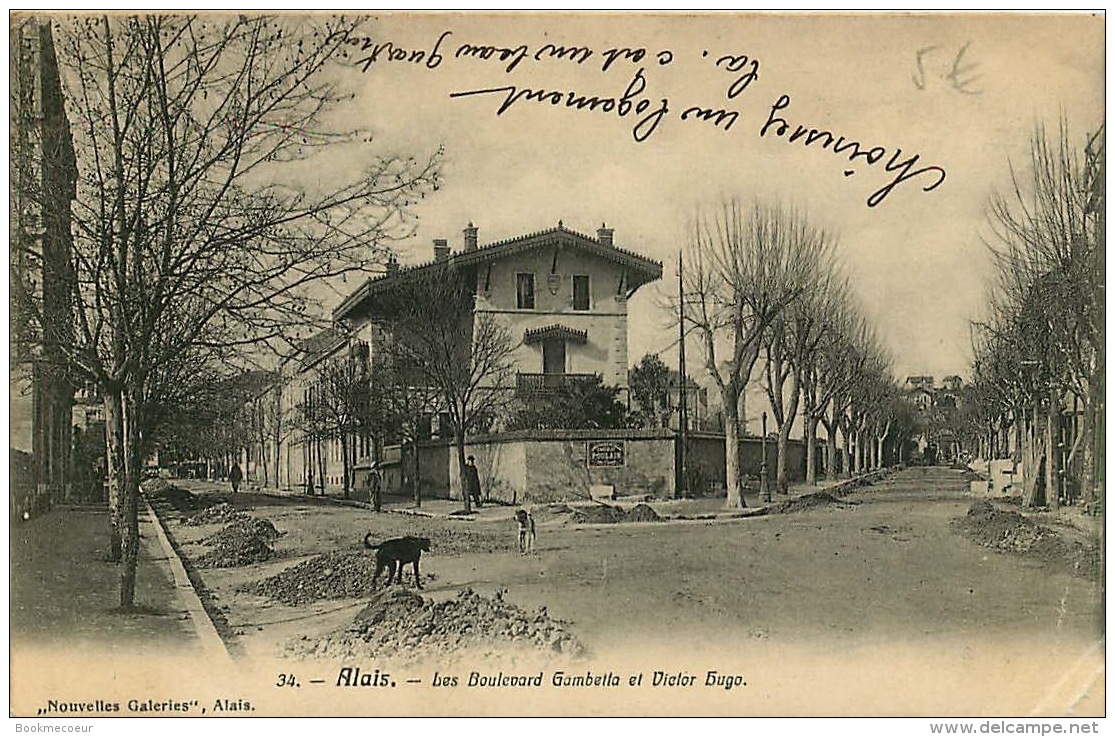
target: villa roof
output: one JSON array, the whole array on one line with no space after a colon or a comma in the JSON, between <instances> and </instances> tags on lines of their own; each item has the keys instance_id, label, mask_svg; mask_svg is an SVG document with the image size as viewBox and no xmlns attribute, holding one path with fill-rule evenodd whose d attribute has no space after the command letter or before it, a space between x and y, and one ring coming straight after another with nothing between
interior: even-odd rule
<instances>
[{"instance_id":1,"label":"villa roof","mask_svg":"<svg viewBox=\"0 0 1115 737\"><path fill-rule=\"evenodd\" d=\"M556 245L575 248L624 266L629 295L644 284L662 278L662 264L632 251L617 247L568 228L559 221L556 227L503 240L451 254L445 261L435 260L409 267L400 267L397 271L371 278L349 295L333 312L334 321L342 319L355 309L368 297L375 293L382 292L434 268L469 268L538 248Z\"/></svg>"}]
</instances>

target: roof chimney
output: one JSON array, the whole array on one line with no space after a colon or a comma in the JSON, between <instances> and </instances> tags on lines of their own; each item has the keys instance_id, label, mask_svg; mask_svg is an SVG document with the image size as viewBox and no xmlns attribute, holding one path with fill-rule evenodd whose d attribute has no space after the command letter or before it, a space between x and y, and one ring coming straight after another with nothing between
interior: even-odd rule
<instances>
[{"instance_id":1,"label":"roof chimney","mask_svg":"<svg viewBox=\"0 0 1115 737\"><path fill-rule=\"evenodd\" d=\"M434 247L434 258L436 262L444 262L448 260L450 252L446 239L434 239L433 243Z\"/></svg>"},{"instance_id":2,"label":"roof chimney","mask_svg":"<svg viewBox=\"0 0 1115 737\"><path fill-rule=\"evenodd\" d=\"M386 272L388 276L393 276L397 274L399 270L399 263L395 254L390 254L386 266Z\"/></svg>"},{"instance_id":3,"label":"roof chimney","mask_svg":"<svg viewBox=\"0 0 1115 737\"><path fill-rule=\"evenodd\" d=\"M613 246L613 237L614 229L606 227L606 224L602 223L602 226L597 230L598 240L601 245L609 246Z\"/></svg>"},{"instance_id":4,"label":"roof chimney","mask_svg":"<svg viewBox=\"0 0 1115 737\"><path fill-rule=\"evenodd\" d=\"M463 230L464 236L464 251L473 251L477 249L478 241L478 230L470 220L468 226Z\"/></svg>"}]
</instances>

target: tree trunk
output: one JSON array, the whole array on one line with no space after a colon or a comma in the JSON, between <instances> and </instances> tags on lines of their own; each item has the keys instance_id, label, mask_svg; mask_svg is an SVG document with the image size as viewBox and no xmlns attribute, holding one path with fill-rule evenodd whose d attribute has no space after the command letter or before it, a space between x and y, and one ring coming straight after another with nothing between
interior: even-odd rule
<instances>
[{"instance_id":1,"label":"tree trunk","mask_svg":"<svg viewBox=\"0 0 1115 737\"><path fill-rule=\"evenodd\" d=\"M1040 503L1039 490L1044 452L1043 443L1039 434L1037 410L1035 406L1028 428L1024 434L1026 447L1023 456L1023 496L1022 503L1024 507L1034 507Z\"/></svg>"},{"instance_id":2,"label":"tree trunk","mask_svg":"<svg viewBox=\"0 0 1115 737\"><path fill-rule=\"evenodd\" d=\"M859 475L863 473L866 460L864 436L865 434L862 428L858 428L855 433L855 463L854 474Z\"/></svg>"},{"instance_id":3,"label":"tree trunk","mask_svg":"<svg viewBox=\"0 0 1115 737\"><path fill-rule=\"evenodd\" d=\"M350 499L350 491L352 487L351 478L350 444L348 432L342 431L339 436L341 446L342 466L342 495L345 500Z\"/></svg>"},{"instance_id":4,"label":"tree trunk","mask_svg":"<svg viewBox=\"0 0 1115 737\"><path fill-rule=\"evenodd\" d=\"M839 429L843 438L843 446L841 450L841 466L839 470L840 476L850 477L852 472L853 450L853 439L850 427L841 424Z\"/></svg>"},{"instance_id":5,"label":"tree trunk","mask_svg":"<svg viewBox=\"0 0 1115 737\"><path fill-rule=\"evenodd\" d=\"M1102 454L1103 445L1102 424L1102 391L1096 391L1100 384L1094 380L1089 382L1087 397L1084 405L1080 430L1083 437L1083 445L1081 461L1081 500L1087 513L1093 514L1098 512L1097 460Z\"/></svg>"},{"instance_id":6,"label":"tree trunk","mask_svg":"<svg viewBox=\"0 0 1115 737\"><path fill-rule=\"evenodd\" d=\"M413 497L415 507L421 507L422 498L421 491L420 464L419 453L416 442L411 441L410 445L412 462L412 471L411 476Z\"/></svg>"},{"instance_id":7,"label":"tree trunk","mask_svg":"<svg viewBox=\"0 0 1115 737\"><path fill-rule=\"evenodd\" d=\"M262 468L263 472L262 477L262 484L265 488L270 486L270 454L271 450L265 434L260 441L260 455Z\"/></svg>"},{"instance_id":8,"label":"tree trunk","mask_svg":"<svg viewBox=\"0 0 1115 737\"><path fill-rule=\"evenodd\" d=\"M789 484L788 480L787 463L789 427L788 421L779 429L776 442L776 457L775 461L776 473L776 491L780 494L788 494L788 488Z\"/></svg>"},{"instance_id":9,"label":"tree trunk","mask_svg":"<svg viewBox=\"0 0 1115 737\"><path fill-rule=\"evenodd\" d=\"M315 448L317 464L317 473L318 483L320 486L323 497L326 491L326 462L324 449L326 446L326 441L320 437L315 441ZM316 494L316 488L314 493Z\"/></svg>"},{"instance_id":10,"label":"tree trunk","mask_svg":"<svg viewBox=\"0 0 1115 737\"><path fill-rule=\"evenodd\" d=\"M1050 402L1046 419L1046 502L1051 510L1056 511L1059 507L1060 486L1059 469L1059 424L1060 416L1059 397L1055 389L1050 388Z\"/></svg>"},{"instance_id":11,"label":"tree trunk","mask_svg":"<svg viewBox=\"0 0 1115 737\"><path fill-rule=\"evenodd\" d=\"M727 493L726 507L730 509L739 509L746 508L746 503L742 493L740 473L739 454L739 412L738 407L739 393L726 388L721 391L725 423L725 484Z\"/></svg>"},{"instance_id":12,"label":"tree trunk","mask_svg":"<svg viewBox=\"0 0 1115 737\"><path fill-rule=\"evenodd\" d=\"M122 525L120 587L120 606L123 611L133 611L135 604L135 591L139 544L138 513L141 440L139 434L138 407L134 394L126 391L122 397L124 476L124 484L122 490L121 507L123 514Z\"/></svg>"},{"instance_id":13,"label":"tree trunk","mask_svg":"<svg viewBox=\"0 0 1115 737\"><path fill-rule=\"evenodd\" d=\"M826 439L826 479L832 481L838 478L839 469L837 456L838 452L836 427L826 427L827 436Z\"/></svg>"},{"instance_id":14,"label":"tree trunk","mask_svg":"<svg viewBox=\"0 0 1115 737\"><path fill-rule=\"evenodd\" d=\"M816 417L811 413L807 411L805 426L806 458L806 483L810 485L816 485L816 438L815 438L818 421Z\"/></svg>"},{"instance_id":15,"label":"tree trunk","mask_svg":"<svg viewBox=\"0 0 1115 737\"><path fill-rule=\"evenodd\" d=\"M464 511L469 514L472 510L472 502L467 485L465 468L466 464L465 449L465 433L459 429L454 432L454 442L457 455L459 484L464 505Z\"/></svg>"},{"instance_id":16,"label":"tree trunk","mask_svg":"<svg viewBox=\"0 0 1115 737\"><path fill-rule=\"evenodd\" d=\"M109 522L110 523L109 556L110 562L119 562L121 558L122 518L121 500L123 495L122 490L125 480L123 408L119 391L102 387L105 423L106 459L106 478L108 482Z\"/></svg>"}]
</instances>

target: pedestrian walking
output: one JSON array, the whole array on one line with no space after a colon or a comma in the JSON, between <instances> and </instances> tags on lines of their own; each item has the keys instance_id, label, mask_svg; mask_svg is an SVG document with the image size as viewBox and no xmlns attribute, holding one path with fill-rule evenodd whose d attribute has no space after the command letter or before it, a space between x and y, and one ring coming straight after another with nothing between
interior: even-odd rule
<instances>
[{"instance_id":1,"label":"pedestrian walking","mask_svg":"<svg viewBox=\"0 0 1115 737\"><path fill-rule=\"evenodd\" d=\"M240 468L238 464L234 463L229 473L229 479L231 483L233 493L237 493L243 476Z\"/></svg>"},{"instance_id":2,"label":"pedestrian walking","mask_svg":"<svg viewBox=\"0 0 1115 737\"><path fill-rule=\"evenodd\" d=\"M481 507L481 485L478 470L475 464L475 457L470 455L467 459L464 470L465 472L465 492L473 501L477 507Z\"/></svg>"}]
</instances>

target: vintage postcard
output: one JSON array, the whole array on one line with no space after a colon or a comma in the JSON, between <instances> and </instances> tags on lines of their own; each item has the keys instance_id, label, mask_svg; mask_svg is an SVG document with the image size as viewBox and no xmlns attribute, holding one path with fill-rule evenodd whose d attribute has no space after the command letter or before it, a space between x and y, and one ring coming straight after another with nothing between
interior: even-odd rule
<instances>
[{"instance_id":1,"label":"vintage postcard","mask_svg":"<svg viewBox=\"0 0 1115 737\"><path fill-rule=\"evenodd\" d=\"M1103 13L140 13L10 14L10 713L26 725L62 717L609 716L925 717L1000 732L1036 717L1064 717L1063 730L1092 732L1105 712L1105 19Z\"/></svg>"}]
</instances>

